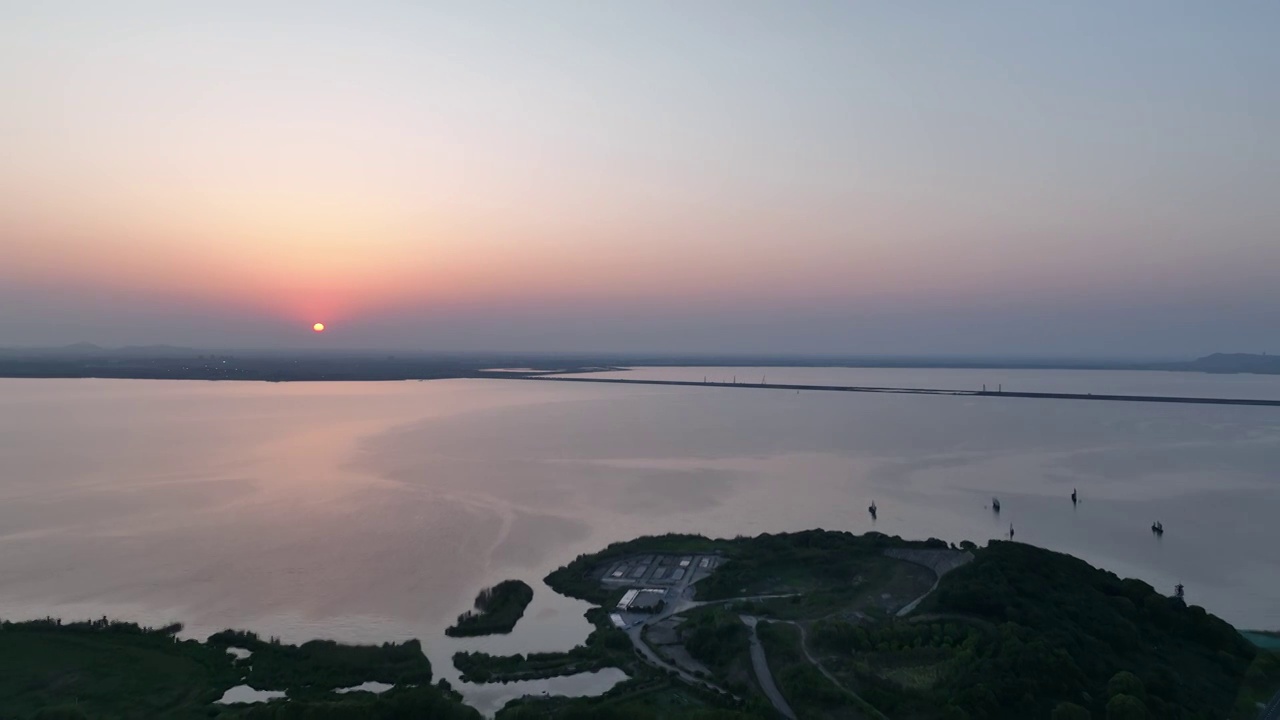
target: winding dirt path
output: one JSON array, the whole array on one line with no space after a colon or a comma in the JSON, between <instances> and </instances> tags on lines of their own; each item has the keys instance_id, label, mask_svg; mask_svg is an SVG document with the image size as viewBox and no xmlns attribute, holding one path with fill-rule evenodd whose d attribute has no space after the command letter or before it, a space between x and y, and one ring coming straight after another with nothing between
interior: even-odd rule
<instances>
[{"instance_id":1,"label":"winding dirt path","mask_svg":"<svg viewBox=\"0 0 1280 720\"><path fill-rule=\"evenodd\" d=\"M740 619L749 629L751 661L758 681L762 690L778 712L790 720L796 720L796 716L775 683L762 645L758 637L757 630L758 618L746 615L739 615Z\"/></svg>"},{"instance_id":2,"label":"winding dirt path","mask_svg":"<svg viewBox=\"0 0 1280 720\"><path fill-rule=\"evenodd\" d=\"M807 660L825 676L831 683L857 700L863 710L879 720L889 720L881 712L851 689L846 686L829 671L825 667L819 659L809 649L806 632L804 626L794 621L777 621L792 625L799 631L801 649Z\"/></svg>"}]
</instances>

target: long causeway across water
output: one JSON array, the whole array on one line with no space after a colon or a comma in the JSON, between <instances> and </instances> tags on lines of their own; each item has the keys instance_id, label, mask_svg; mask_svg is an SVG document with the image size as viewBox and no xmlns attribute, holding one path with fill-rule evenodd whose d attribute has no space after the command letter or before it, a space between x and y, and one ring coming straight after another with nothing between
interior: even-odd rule
<instances>
[{"instance_id":1,"label":"long causeway across water","mask_svg":"<svg viewBox=\"0 0 1280 720\"><path fill-rule=\"evenodd\" d=\"M811 391L965 396L972 397L1050 399L1222 405L1242 405L1280 407L1280 400L1260 399L1130 395L1068 393L954 390L940 389L851 386L754 383L726 383L668 380L605 378L582 376L523 376L516 379L558 382L598 383L707 387Z\"/></svg>"}]
</instances>

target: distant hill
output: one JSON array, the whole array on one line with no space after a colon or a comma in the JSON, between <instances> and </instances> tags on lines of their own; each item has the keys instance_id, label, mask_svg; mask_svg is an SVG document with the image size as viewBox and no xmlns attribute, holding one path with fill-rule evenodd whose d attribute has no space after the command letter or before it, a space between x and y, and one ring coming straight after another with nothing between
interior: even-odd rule
<instances>
[{"instance_id":1,"label":"distant hill","mask_svg":"<svg viewBox=\"0 0 1280 720\"><path fill-rule=\"evenodd\" d=\"M54 349L54 351L66 354L92 354L104 352L105 348L89 342L80 342Z\"/></svg>"},{"instance_id":2,"label":"distant hill","mask_svg":"<svg viewBox=\"0 0 1280 720\"><path fill-rule=\"evenodd\" d=\"M1198 359L1186 364L1188 370L1215 373L1243 373L1280 374L1280 356L1274 355L1239 353L1215 353Z\"/></svg>"}]
</instances>

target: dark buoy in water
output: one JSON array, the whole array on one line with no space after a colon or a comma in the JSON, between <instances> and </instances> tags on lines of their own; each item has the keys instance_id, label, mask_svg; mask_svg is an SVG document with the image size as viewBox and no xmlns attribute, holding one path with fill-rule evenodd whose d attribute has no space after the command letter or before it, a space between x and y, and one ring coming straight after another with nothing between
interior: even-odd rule
<instances>
[{"instance_id":1,"label":"dark buoy in water","mask_svg":"<svg viewBox=\"0 0 1280 720\"><path fill-rule=\"evenodd\" d=\"M994 512L998 514L1001 510L1001 506L998 498L992 497L992 508Z\"/></svg>"},{"instance_id":2,"label":"dark buoy in water","mask_svg":"<svg viewBox=\"0 0 1280 720\"><path fill-rule=\"evenodd\" d=\"M1162 536L1164 532L1163 524L1159 521L1154 522L1152 525L1152 532L1158 536Z\"/></svg>"},{"instance_id":3,"label":"dark buoy in water","mask_svg":"<svg viewBox=\"0 0 1280 720\"><path fill-rule=\"evenodd\" d=\"M1078 499L1077 490L1073 488L1073 491L1071 495L1071 499L1073 504L1074 505L1078 503Z\"/></svg>"},{"instance_id":4,"label":"dark buoy in water","mask_svg":"<svg viewBox=\"0 0 1280 720\"><path fill-rule=\"evenodd\" d=\"M877 519L877 507L874 500L870 506L869 506L868 510L873 520Z\"/></svg>"}]
</instances>

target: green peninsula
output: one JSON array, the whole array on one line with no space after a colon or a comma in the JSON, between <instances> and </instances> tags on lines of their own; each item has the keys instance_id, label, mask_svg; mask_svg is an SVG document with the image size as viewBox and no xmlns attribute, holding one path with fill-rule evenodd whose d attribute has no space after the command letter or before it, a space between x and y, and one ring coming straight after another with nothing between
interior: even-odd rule
<instances>
[{"instance_id":1,"label":"green peninsula","mask_svg":"<svg viewBox=\"0 0 1280 720\"><path fill-rule=\"evenodd\" d=\"M466 681L481 683L523 681L617 668L628 677L599 697L535 696L509 702L497 719L706 720L1027 720L1254 720L1280 703L1280 658L1265 631L1247 637L1205 610L1134 579L1124 579L1067 555L1008 541L979 546L817 530L716 540L687 534L642 538L579 557L545 578L552 590L595 604L586 616L595 628L584 644L569 651L505 656L461 651L452 659ZM179 626L150 629L104 620L85 623L0 622L0 718L408 718L475 719L481 716L444 682L432 684L432 670L417 641L358 647L317 640L295 646L237 631L219 632L204 643L178 639ZM256 704L227 704L227 692L247 688L276 691L277 699ZM526 594L513 586L503 591L503 625L524 612ZM348 691L370 681L386 684L381 694Z\"/></svg>"},{"instance_id":2,"label":"green peninsula","mask_svg":"<svg viewBox=\"0 0 1280 720\"><path fill-rule=\"evenodd\" d=\"M481 591L475 601L473 610L464 613L458 617L456 624L446 629L446 635L454 637L509 633L515 626L533 598L533 589L521 580L507 580Z\"/></svg>"},{"instance_id":3,"label":"green peninsula","mask_svg":"<svg viewBox=\"0 0 1280 720\"><path fill-rule=\"evenodd\" d=\"M625 634L649 672L626 667L632 678L601 698L526 699L509 705L499 718L566 717L633 718L905 718L910 720L1133 718L1253 720L1261 707L1280 687L1280 659L1252 644L1225 621L1135 579L1124 579L1070 556L1019 543L995 541L986 547L817 530L728 540L671 535L616 544L597 554L581 556L546 579L557 591L601 605L611 613L611 631ZM630 611L627 599L651 590L662 593L662 610L654 614ZM520 664L507 662L504 671L520 673Z\"/></svg>"}]
</instances>

